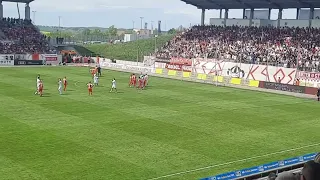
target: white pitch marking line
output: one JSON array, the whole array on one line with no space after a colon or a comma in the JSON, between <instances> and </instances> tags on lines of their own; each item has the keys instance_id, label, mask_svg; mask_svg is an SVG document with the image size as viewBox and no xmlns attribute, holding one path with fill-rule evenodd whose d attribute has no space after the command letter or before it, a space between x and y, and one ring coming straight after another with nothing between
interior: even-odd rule
<instances>
[{"instance_id":1,"label":"white pitch marking line","mask_svg":"<svg viewBox=\"0 0 320 180\"><path fill-rule=\"evenodd\" d=\"M317 144L314 144L303 146L296 148L289 149L276 152L266 154L262 155L255 156L248 158L232 161L219 164L213 165L212 165L205 167L194 169L181 172L170 174L154 178L148 179L149 180L154 180L161 179L174 176L185 174L189 173L203 170L212 168L217 167L223 166L235 163L242 162L246 161L260 158L283 153L297 150L302 149L309 147L312 147L320 145L320 143L315 143Z\"/></svg>"},{"instance_id":2,"label":"white pitch marking line","mask_svg":"<svg viewBox=\"0 0 320 180\"><path fill-rule=\"evenodd\" d=\"M80 82L78 81L77 81L73 84L77 87L79 87L77 84Z\"/></svg>"}]
</instances>

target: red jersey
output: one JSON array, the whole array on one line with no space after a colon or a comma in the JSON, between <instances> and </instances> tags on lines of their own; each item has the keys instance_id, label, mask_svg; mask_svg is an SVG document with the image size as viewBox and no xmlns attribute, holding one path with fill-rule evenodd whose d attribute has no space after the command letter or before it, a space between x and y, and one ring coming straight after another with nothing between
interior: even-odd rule
<instances>
[{"instance_id":1,"label":"red jersey","mask_svg":"<svg viewBox=\"0 0 320 180\"><path fill-rule=\"evenodd\" d=\"M136 82L134 81L136 81L136 76L134 74L132 77L132 81Z\"/></svg>"},{"instance_id":2,"label":"red jersey","mask_svg":"<svg viewBox=\"0 0 320 180\"><path fill-rule=\"evenodd\" d=\"M40 83L39 86L39 90L43 90L43 83Z\"/></svg>"},{"instance_id":3,"label":"red jersey","mask_svg":"<svg viewBox=\"0 0 320 180\"><path fill-rule=\"evenodd\" d=\"M66 85L67 85L67 81L65 77L63 80L63 84Z\"/></svg>"}]
</instances>

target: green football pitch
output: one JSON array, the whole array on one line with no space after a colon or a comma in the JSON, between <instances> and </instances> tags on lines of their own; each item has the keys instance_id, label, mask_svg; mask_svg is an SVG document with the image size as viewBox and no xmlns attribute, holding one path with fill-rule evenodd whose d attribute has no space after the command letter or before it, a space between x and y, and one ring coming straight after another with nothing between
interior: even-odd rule
<instances>
[{"instance_id":1,"label":"green football pitch","mask_svg":"<svg viewBox=\"0 0 320 180\"><path fill-rule=\"evenodd\" d=\"M86 83L91 80L88 68L72 67L30 67L26 68L0 68L0 179L55 179L59 180L82 179L134 179L141 180L154 179L197 179L225 172L319 151L320 105L315 101L288 96L209 85L152 77L148 89L141 91L128 87L129 73L104 70L100 82L100 86L94 88L93 96L88 96ZM57 90L57 79L66 76L69 81L68 91L60 96ZM44 98L34 95L37 74L41 74L44 84ZM120 93L108 93L114 76Z\"/></svg>"}]
</instances>

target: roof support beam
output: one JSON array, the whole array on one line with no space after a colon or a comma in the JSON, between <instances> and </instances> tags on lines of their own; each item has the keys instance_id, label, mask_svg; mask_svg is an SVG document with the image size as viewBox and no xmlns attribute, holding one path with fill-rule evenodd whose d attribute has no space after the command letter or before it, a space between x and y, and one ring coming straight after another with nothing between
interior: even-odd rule
<instances>
[{"instance_id":1,"label":"roof support beam","mask_svg":"<svg viewBox=\"0 0 320 180\"><path fill-rule=\"evenodd\" d=\"M308 7L313 7L313 5L311 3L305 2L301 0L297 0L298 3L303 6L306 5Z\"/></svg>"},{"instance_id":2,"label":"roof support beam","mask_svg":"<svg viewBox=\"0 0 320 180\"><path fill-rule=\"evenodd\" d=\"M252 9L253 7L247 3L246 3L241 0L234 0L237 2L246 6L246 8L248 8Z\"/></svg>"},{"instance_id":3,"label":"roof support beam","mask_svg":"<svg viewBox=\"0 0 320 180\"><path fill-rule=\"evenodd\" d=\"M280 5L276 3L271 0L264 0L270 4L274 5L275 6L279 9L283 9Z\"/></svg>"},{"instance_id":4,"label":"roof support beam","mask_svg":"<svg viewBox=\"0 0 320 180\"><path fill-rule=\"evenodd\" d=\"M201 7L192 1L186 0L180 0L186 3L187 4L189 4L199 8L199 9L203 9L203 7Z\"/></svg>"},{"instance_id":5,"label":"roof support beam","mask_svg":"<svg viewBox=\"0 0 320 180\"><path fill-rule=\"evenodd\" d=\"M221 9L228 9L228 8L218 3L217 3L213 0L205 0L208 2L214 4L220 8Z\"/></svg>"}]
</instances>

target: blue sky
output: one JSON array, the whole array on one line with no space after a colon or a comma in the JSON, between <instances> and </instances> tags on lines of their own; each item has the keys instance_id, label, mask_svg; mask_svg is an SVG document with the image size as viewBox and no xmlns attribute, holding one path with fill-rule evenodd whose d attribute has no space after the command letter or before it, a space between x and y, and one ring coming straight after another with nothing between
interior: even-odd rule
<instances>
[{"instance_id":1,"label":"blue sky","mask_svg":"<svg viewBox=\"0 0 320 180\"><path fill-rule=\"evenodd\" d=\"M35 23L41 25L58 26L58 16L61 16L61 26L75 27L76 26L88 27L92 26L107 27L114 25L118 28L133 28L133 21L135 21L135 28L140 28L140 17L144 17L144 22L146 22L150 25L152 20L155 28L158 20L162 20L162 29L167 30L171 28L175 28L181 26L188 27L192 24L199 24L200 22L201 11L194 7L178 0L36 0L30 4L31 11L36 11L35 16ZM18 17L16 3L11 3L3 2L5 17ZM219 18L219 11L215 10L206 10L206 23L209 23L209 18ZM290 19L295 18L295 14L296 10L284 10L283 17L285 19ZM229 10L229 18L240 18L242 15L242 10ZM24 17L24 4L19 4L21 17ZM277 18L277 10L272 10L271 17L273 19ZM31 12L31 18L33 19L33 15Z\"/></svg>"}]
</instances>

